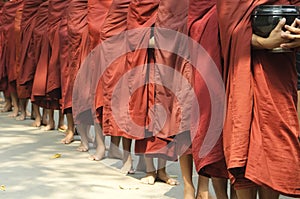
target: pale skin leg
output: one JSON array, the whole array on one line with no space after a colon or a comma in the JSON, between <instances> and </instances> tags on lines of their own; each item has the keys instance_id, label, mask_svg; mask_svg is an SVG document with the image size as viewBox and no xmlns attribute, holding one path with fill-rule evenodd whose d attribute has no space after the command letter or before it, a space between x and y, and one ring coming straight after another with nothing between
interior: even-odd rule
<instances>
[{"instance_id":1,"label":"pale skin leg","mask_svg":"<svg viewBox=\"0 0 300 199\"><path fill-rule=\"evenodd\" d=\"M215 192L218 199L228 199L227 190L227 181L228 181L227 179L219 178L212 178L212 181Z\"/></svg>"},{"instance_id":2,"label":"pale skin leg","mask_svg":"<svg viewBox=\"0 0 300 199\"><path fill-rule=\"evenodd\" d=\"M105 147L104 140L105 138L102 132L102 130L100 124L96 123L94 123L95 135L96 144L97 144L96 150L95 154L91 155L88 159L98 161L104 158L105 154Z\"/></svg>"},{"instance_id":3,"label":"pale skin leg","mask_svg":"<svg viewBox=\"0 0 300 199\"><path fill-rule=\"evenodd\" d=\"M193 159L191 154L186 154L188 155L182 155L179 160L180 160L180 164L182 176L184 184L184 199L195 199L195 188L193 184L192 178L193 172Z\"/></svg>"},{"instance_id":4,"label":"pale skin leg","mask_svg":"<svg viewBox=\"0 0 300 199\"><path fill-rule=\"evenodd\" d=\"M162 159L163 158L158 158L158 163L157 176L157 180L159 180L173 186L178 185L179 183L178 181L172 178L167 174L166 169L166 160Z\"/></svg>"},{"instance_id":5,"label":"pale skin leg","mask_svg":"<svg viewBox=\"0 0 300 199\"><path fill-rule=\"evenodd\" d=\"M236 192L238 199L256 199L257 191L257 187L253 187L253 188L242 189L236 190Z\"/></svg>"},{"instance_id":6,"label":"pale skin leg","mask_svg":"<svg viewBox=\"0 0 300 199\"><path fill-rule=\"evenodd\" d=\"M20 114L17 118L16 116L16 120L17 120L21 121L26 119L27 113L26 109L28 100L26 99L19 99L19 108Z\"/></svg>"},{"instance_id":7,"label":"pale skin leg","mask_svg":"<svg viewBox=\"0 0 300 199\"><path fill-rule=\"evenodd\" d=\"M5 103L2 110L0 111L3 112L7 112L12 111L12 104L11 97L6 97L5 95Z\"/></svg>"},{"instance_id":8,"label":"pale skin leg","mask_svg":"<svg viewBox=\"0 0 300 199\"><path fill-rule=\"evenodd\" d=\"M33 110L35 116L35 120L32 124L33 127L39 127L41 126L41 122L42 118L40 113L39 106L35 104L32 104Z\"/></svg>"},{"instance_id":9,"label":"pale skin leg","mask_svg":"<svg viewBox=\"0 0 300 199\"><path fill-rule=\"evenodd\" d=\"M60 109L59 111L59 119L58 126L57 127L59 131L65 132L67 129L67 127L64 123L64 115L62 111Z\"/></svg>"},{"instance_id":10,"label":"pale skin leg","mask_svg":"<svg viewBox=\"0 0 300 199\"><path fill-rule=\"evenodd\" d=\"M65 138L64 138L60 141L64 144L69 144L74 141L74 132L75 130L73 117L72 113L67 113L66 115L67 121L67 125L68 127Z\"/></svg>"},{"instance_id":11,"label":"pale skin leg","mask_svg":"<svg viewBox=\"0 0 300 199\"><path fill-rule=\"evenodd\" d=\"M87 133L88 133L90 129L90 125L82 124L78 124L77 127L77 131L78 129L81 139L81 143L79 147L77 149L78 151L83 152L87 152L89 149L88 142Z\"/></svg>"},{"instance_id":12,"label":"pale skin leg","mask_svg":"<svg viewBox=\"0 0 300 199\"><path fill-rule=\"evenodd\" d=\"M153 185L155 183L156 177L156 169L153 162L153 158L148 157L144 157L145 162L146 166L146 176L141 179L141 182L145 184Z\"/></svg>"},{"instance_id":13,"label":"pale skin leg","mask_svg":"<svg viewBox=\"0 0 300 199\"><path fill-rule=\"evenodd\" d=\"M54 117L54 110L50 109L46 109L46 112L48 116L48 121L47 125L42 129L46 131L53 130L54 130L55 126Z\"/></svg>"},{"instance_id":14,"label":"pale skin leg","mask_svg":"<svg viewBox=\"0 0 300 199\"><path fill-rule=\"evenodd\" d=\"M120 136L111 136L111 141L110 146L108 152L108 158L119 159L123 159L123 155L119 148L119 146L121 138Z\"/></svg>"},{"instance_id":15,"label":"pale skin leg","mask_svg":"<svg viewBox=\"0 0 300 199\"><path fill-rule=\"evenodd\" d=\"M18 116L19 110L19 102L18 97L16 92L11 92L11 100L13 105L14 103L14 108L12 113L8 115L10 116L8 117L10 117L14 118Z\"/></svg>"},{"instance_id":16,"label":"pale skin leg","mask_svg":"<svg viewBox=\"0 0 300 199\"><path fill-rule=\"evenodd\" d=\"M209 199L209 187L208 189L209 182L209 178L199 175L198 180L197 194L196 198L199 199Z\"/></svg>"},{"instance_id":17,"label":"pale skin leg","mask_svg":"<svg viewBox=\"0 0 300 199\"><path fill-rule=\"evenodd\" d=\"M279 197L279 193L269 188L265 187L260 187L258 188L259 198L262 199L278 199Z\"/></svg>"},{"instance_id":18,"label":"pale skin leg","mask_svg":"<svg viewBox=\"0 0 300 199\"><path fill-rule=\"evenodd\" d=\"M133 166L132 168L132 163L131 146L132 140L124 137L122 137L123 151L123 165L121 169L121 172L124 173L128 174L129 173L134 173Z\"/></svg>"}]
</instances>

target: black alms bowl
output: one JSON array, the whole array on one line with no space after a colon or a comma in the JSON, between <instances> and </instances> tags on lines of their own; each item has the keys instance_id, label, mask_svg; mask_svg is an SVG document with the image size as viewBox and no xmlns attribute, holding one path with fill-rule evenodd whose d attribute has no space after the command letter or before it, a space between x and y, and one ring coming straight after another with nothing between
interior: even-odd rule
<instances>
[{"instance_id":1,"label":"black alms bowl","mask_svg":"<svg viewBox=\"0 0 300 199\"><path fill-rule=\"evenodd\" d=\"M299 7L291 5L261 5L257 7L256 7L252 13L252 25L253 33L259 36L264 37L268 37L271 31L275 28L278 23L282 18L286 18L286 24L291 25L295 19L300 17L300 14Z\"/></svg>"}]
</instances>

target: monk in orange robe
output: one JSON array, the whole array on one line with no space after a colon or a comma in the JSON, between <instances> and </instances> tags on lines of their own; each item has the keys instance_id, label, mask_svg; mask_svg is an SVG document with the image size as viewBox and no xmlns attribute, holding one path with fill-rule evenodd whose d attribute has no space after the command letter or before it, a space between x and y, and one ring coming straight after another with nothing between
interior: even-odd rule
<instances>
[{"instance_id":1,"label":"monk in orange robe","mask_svg":"<svg viewBox=\"0 0 300 199\"><path fill-rule=\"evenodd\" d=\"M71 143L74 139L74 135L75 129L72 111L72 95L74 83L76 76L84 57L86 53L83 50L87 49L81 46L88 46L87 15L87 0L73 0L69 3L67 12L68 40L69 44L68 56L67 61L68 59L67 67L63 68L61 72L62 74L61 82L62 86L62 105L61 110L66 114L68 126L66 137L61 140L62 143L67 144Z\"/></svg>"},{"instance_id":2,"label":"monk in orange robe","mask_svg":"<svg viewBox=\"0 0 300 199\"><path fill-rule=\"evenodd\" d=\"M95 86L91 84L93 75L95 68L96 64L93 59L87 58L88 62L87 66L83 65L83 68L79 69L83 72L79 72L74 83L73 95L72 104L75 123L80 134L81 138L81 143L77 150L84 152L89 150L89 138L88 134L90 129L90 125L94 125L96 146L96 150L95 154L89 156L89 159L97 161L101 160L105 154L105 150L104 137L99 124L95 117L95 112L92 113L93 108L93 102L94 96L92 93ZM83 60L91 52L95 48L101 43L100 36L101 29L106 16L111 4L112 0L89 0L88 3L87 24L88 28L88 42L81 46L83 53L82 52Z\"/></svg>"},{"instance_id":3,"label":"monk in orange robe","mask_svg":"<svg viewBox=\"0 0 300 199\"><path fill-rule=\"evenodd\" d=\"M24 6L22 15L21 28L21 35L20 58L18 70L17 86L17 90L20 106L21 116L20 114L20 119L25 119L26 115L26 104L28 100L31 96L33 80L37 63L37 61L35 58L35 54L39 53L39 49L38 46L35 46L33 42L33 31L35 27L37 13L40 5L43 3L43 0L33 1L35 0L24 0ZM33 126L40 126L41 122L34 121ZM35 112L35 118L40 120L40 116ZM34 113L37 108L33 103L33 109ZM37 42L36 45L39 45Z\"/></svg>"},{"instance_id":4,"label":"monk in orange robe","mask_svg":"<svg viewBox=\"0 0 300 199\"><path fill-rule=\"evenodd\" d=\"M256 198L256 191L259 190L260 198L278 198L279 193L296 197L300 197L300 146L298 138L299 134L299 125L297 115L297 77L294 53L274 53L267 50L275 48L288 41L281 37L285 19L281 20L277 26L267 38L260 37L252 33L251 20L251 13L258 5L269 4L298 5L299 1L276 0L252 1L218 0L217 6L223 57L224 57L224 74L227 98L227 110L223 134L224 142L224 150L227 167L231 175L231 179L236 189L238 197L243 199Z\"/></svg>"},{"instance_id":5,"label":"monk in orange robe","mask_svg":"<svg viewBox=\"0 0 300 199\"><path fill-rule=\"evenodd\" d=\"M16 119L20 119L17 116L19 111L18 106L19 103L17 93L17 77L19 66L21 45L20 26L22 16L23 8L23 1L15 1L15 13L14 17L13 26L9 31L10 32L6 33L16 39L9 39L7 44L8 44L7 56L6 60L6 64L8 76L8 88L10 92L13 105L14 104L16 104L12 114L8 115L12 117L17 117Z\"/></svg>"}]
</instances>

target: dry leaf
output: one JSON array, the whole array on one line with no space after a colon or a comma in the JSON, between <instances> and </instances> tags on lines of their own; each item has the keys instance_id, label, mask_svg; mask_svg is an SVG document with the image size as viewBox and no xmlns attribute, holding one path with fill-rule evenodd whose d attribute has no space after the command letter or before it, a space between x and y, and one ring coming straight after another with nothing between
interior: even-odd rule
<instances>
[{"instance_id":1,"label":"dry leaf","mask_svg":"<svg viewBox=\"0 0 300 199\"><path fill-rule=\"evenodd\" d=\"M0 190L5 191L6 189L5 185L1 185L0 188Z\"/></svg>"},{"instance_id":2,"label":"dry leaf","mask_svg":"<svg viewBox=\"0 0 300 199\"><path fill-rule=\"evenodd\" d=\"M54 155L50 158L53 159L60 158L61 156L62 155L58 153Z\"/></svg>"},{"instance_id":3,"label":"dry leaf","mask_svg":"<svg viewBox=\"0 0 300 199\"><path fill-rule=\"evenodd\" d=\"M119 185L119 188L125 190L137 190L140 188L136 186L127 185L123 186L125 185Z\"/></svg>"}]
</instances>

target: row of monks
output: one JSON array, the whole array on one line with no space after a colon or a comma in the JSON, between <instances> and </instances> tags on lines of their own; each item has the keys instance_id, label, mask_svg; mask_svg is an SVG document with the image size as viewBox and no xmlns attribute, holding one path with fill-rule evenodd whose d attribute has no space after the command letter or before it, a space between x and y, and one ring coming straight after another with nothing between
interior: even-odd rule
<instances>
[{"instance_id":1,"label":"row of monks","mask_svg":"<svg viewBox=\"0 0 300 199\"><path fill-rule=\"evenodd\" d=\"M23 121L27 116L26 107L29 99L33 105L34 125L38 127L44 122L39 108L45 108L48 120L53 120L53 111L58 110L67 117L67 131L62 143L69 144L74 140L75 125L82 139L78 151L89 151L89 127L94 124L96 133L96 153L89 158L93 160L102 160L105 151L104 136L111 136L111 157L118 156L118 149L121 139L123 144L123 172L132 173L131 143L135 140L134 153L144 158L146 175L141 181L152 185L158 179L175 186L177 181L169 177L166 171L166 161L175 161L179 160L184 183L184 198L208 198L208 177L212 178L217 198L256 198L256 191L260 192L260 198L278 198L279 194L300 197L300 162L299 125L297 113L297 77L294 53L272 53L266 50L251 50L252 29L251 24L251 12L260 4L300 4L294 0L254 0L248 1L226 0L71 0L14 0L0 2L0 91L4 92L7 104L4 110L9 111L13 105L13 116ZM193 163L199 175L198 189L192 184ZM226 187L229 178L238 195L228 196ZM157 169L153 163L153 158L158 158ZM52 121L50 129L55 128Z\"/></svg>"}]
</instances>

